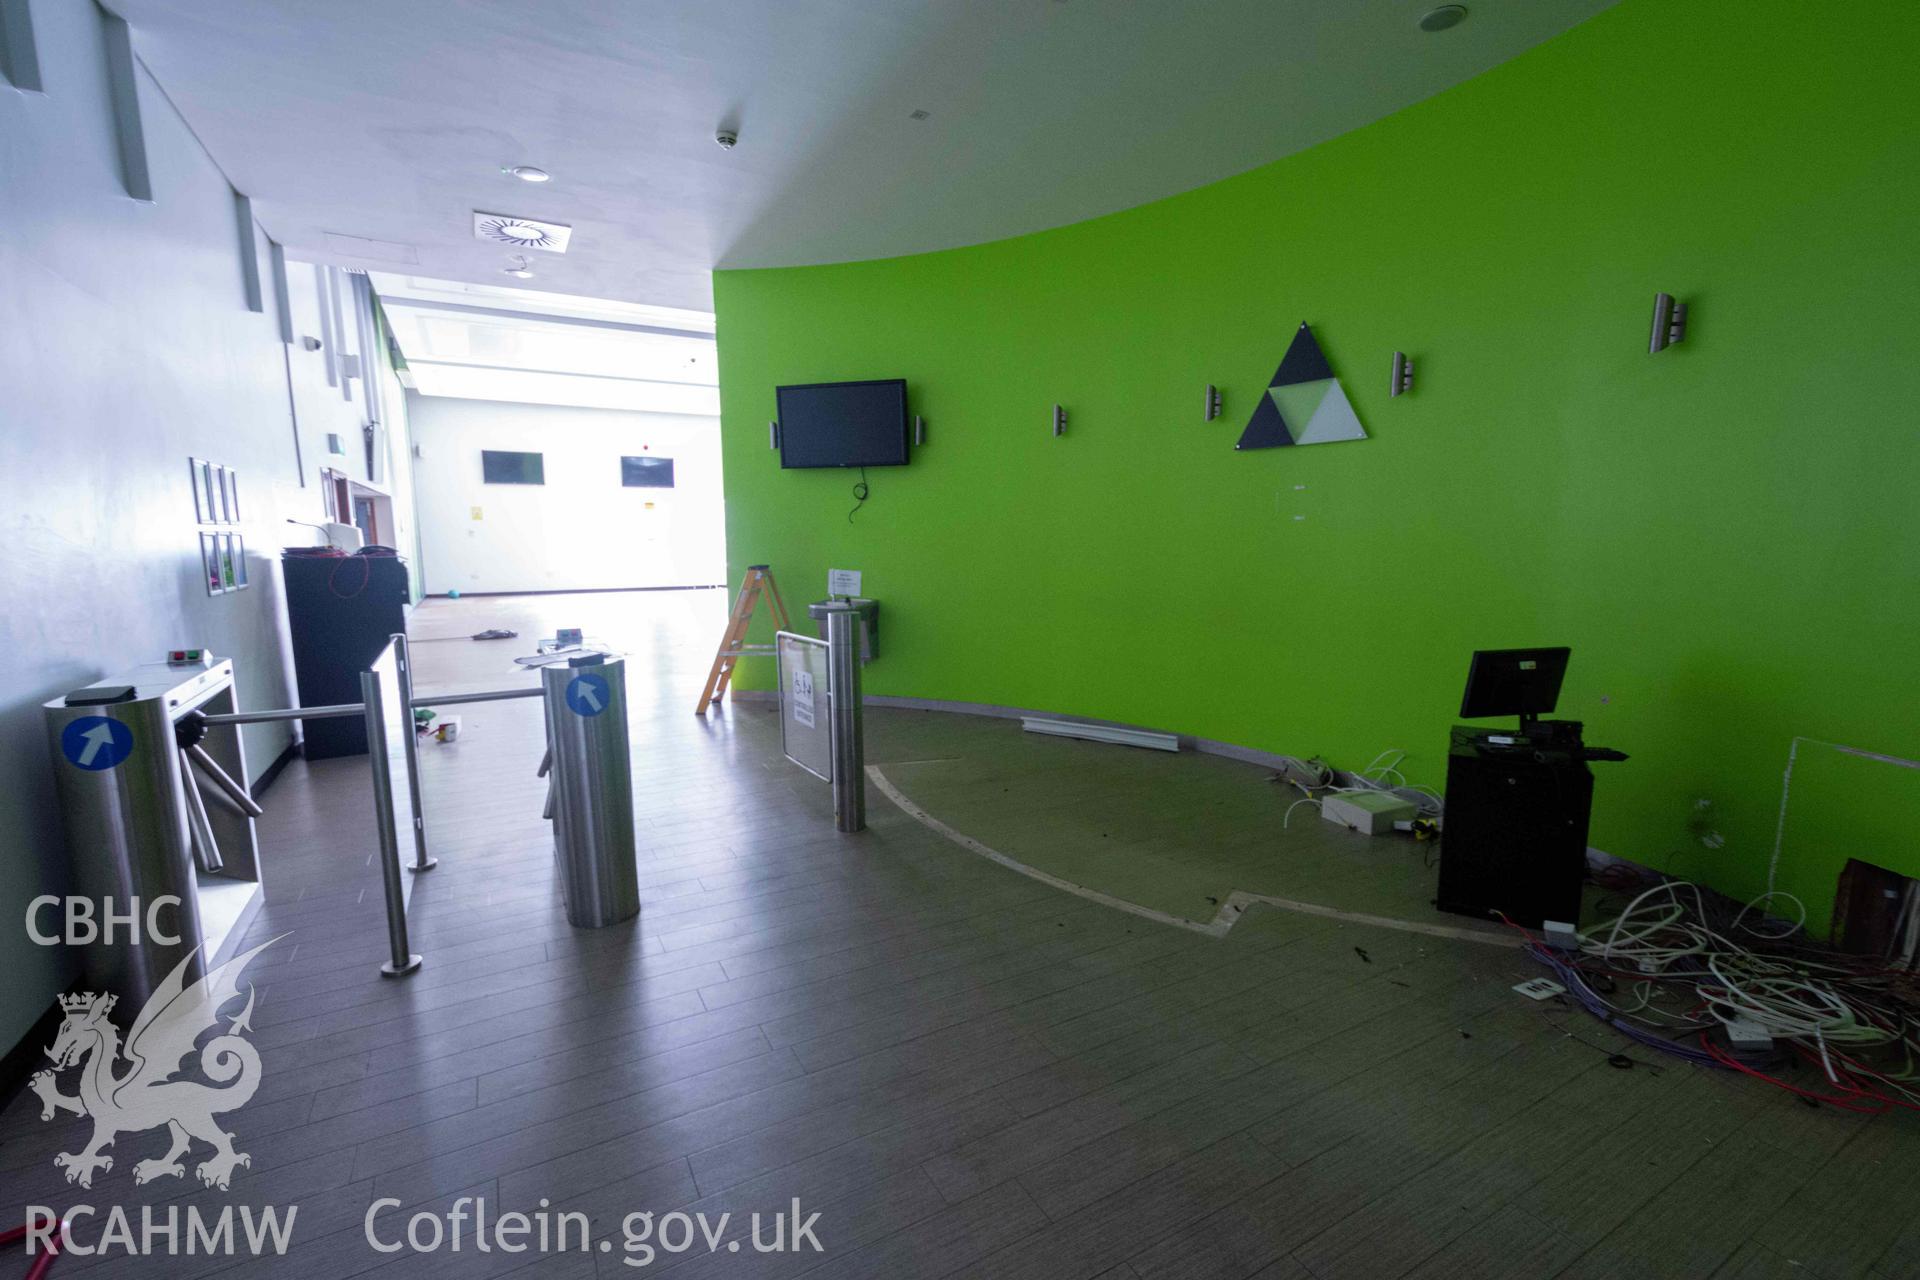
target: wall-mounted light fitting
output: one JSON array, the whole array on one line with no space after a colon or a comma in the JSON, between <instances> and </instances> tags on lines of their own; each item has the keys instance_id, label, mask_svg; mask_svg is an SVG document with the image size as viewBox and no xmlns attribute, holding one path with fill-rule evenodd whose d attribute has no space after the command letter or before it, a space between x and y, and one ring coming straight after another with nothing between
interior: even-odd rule
<instances>
[{"instance_id":1,"label":"wall-mounted light fitting","mask_svg":"<svg viewBox=\"0 0 1920 1280\"><path fill-rule=\"evenodd\" d=\"M324 344L321 338L309 335L302 335L301 342L303 349L309 352L318 352Z\"/></svg>"},{"instance_id":2,"label":"wall-mounted light fitting","mask_svg":"<svg viewBox=\"0 0 1920 1280\"><path fill-rule=\"evenodd\" d=\"M1671 345L1681 342L1685 336L1688 305L1663 292L1656 295L1649 349L1649 354L1656 354Z\"/></svg>"},{"instance_id":3,"label":"wall-mounted light fitting","mask_svg":"<svg viewBox=\"0 0 1920 1280\"><path fill-rule=\"evenodd\" d=\"M913 441L916 446L925 445L927 437L924 419L921 415L914 415Z\"/></svg>"},{"instance_id":4,"label":"wall-mounted light fitting","mask_svg":"<svg viewBox=\"0 0 1920 1280\"><path fill-rule=\"evenodd\" d=\"M779 450L779 425L777 420L769 422L769 446L771 450Z\"/></svg>"},{"instance_id":5,"label":"wall-mounted light fitting","mask_svg":"<svg viewBox=\"0 0 1920 1280\"><path fill-rule=\"evenodd\" d=\"M1206 388L1204 415L1204 421L1211 421L1220 416L1222 409L1222 394L1217 386L1209 384Z\"/></svg>"},{"instance_id":6,"label":"wall-mounted light fitting","mask_svg":"<svg viewBox=\"0 0 1920 1280\"><path fill-rule=\"evenodd\" d=\"M1063 406L1056 404L1052 411L1051 427L1053 436L1058 437L1064 434L1067 423L1067 413Z\"/></svg>"},{"instance_id":7,"label":"wall-mounted light fitting","mask_svg":"<svg viewBox=\"0 0 1920 1280\"><path fill-rule=\"evenodd\" d=\"M1390 396L1397 397L1412 389L1414 374L1413 361L1403 353L1396 351L1393 356L1392 365L1392 376Z\"/></svg>"}]
</instances>

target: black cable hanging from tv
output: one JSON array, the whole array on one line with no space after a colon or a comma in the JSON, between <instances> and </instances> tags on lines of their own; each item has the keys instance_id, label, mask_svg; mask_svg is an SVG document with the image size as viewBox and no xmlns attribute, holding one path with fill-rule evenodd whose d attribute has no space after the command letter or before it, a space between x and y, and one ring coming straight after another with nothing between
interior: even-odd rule
<instances>
[{"instance_id":1,"label":"black cable hanging from tv","mask_svg":"<svg viewBox=\"0 0 1920 1280\"><path fill-rule=\"evenodd\" d=\"M854 484L852 491L855 501L854 507L849 510L847 518L849 524L853 523L854 517L867 500L870 492L866 476L866 468L863 464L861 468L861 479Z\"/></svg>"}]
</instances>

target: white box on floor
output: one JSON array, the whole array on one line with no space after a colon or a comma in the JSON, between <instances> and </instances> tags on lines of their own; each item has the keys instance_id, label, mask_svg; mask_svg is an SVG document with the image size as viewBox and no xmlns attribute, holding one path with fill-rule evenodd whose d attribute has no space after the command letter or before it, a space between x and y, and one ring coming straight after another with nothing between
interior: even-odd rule
<instances>
[{"instance_id":1,"label":"white box on floor","mask_svg":"<svg viewBox=\"0 0 1920 1280\"><path fill-rule=\"evenodd\" d=\"M1329 794L1322 801L1321 814L1324 819L1370 836L1391 833L1396 822L1409 821L1417 815L1417 806L1391 793L1367 791Z\"/></svg>"}]
</instances>

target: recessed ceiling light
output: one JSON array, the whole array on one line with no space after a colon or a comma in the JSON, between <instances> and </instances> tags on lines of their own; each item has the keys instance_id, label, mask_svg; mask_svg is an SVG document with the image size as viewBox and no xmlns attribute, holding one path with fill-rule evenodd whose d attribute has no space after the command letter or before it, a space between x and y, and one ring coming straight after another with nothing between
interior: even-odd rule
<instances>
[{"instance_id":1,"label":"recessed ceiling light","mask_svg":"<svg viewBox=\"0 0 1920 1280\"><path fill-rule=\"evenodd\" d=\"M530 183L543 183L551 180L551 175L546 171L537 167L528 165L518 165L506 169L505 173Z\"/></svg>"},{"instance_id":2,"label":"recessed ceiling light","mask_svg":"<svg viewBox=\"0 0 1920 1280\"><path fill-rule=\"evenodd\" d=\"M1446 30L1458 25L1468 17L1467 7L1456 4L1450 4L1436 8L1424 14L1419 20L1418 24L1420 29L1427 32L1437 32Z\"/></svg>"}]
</instances>

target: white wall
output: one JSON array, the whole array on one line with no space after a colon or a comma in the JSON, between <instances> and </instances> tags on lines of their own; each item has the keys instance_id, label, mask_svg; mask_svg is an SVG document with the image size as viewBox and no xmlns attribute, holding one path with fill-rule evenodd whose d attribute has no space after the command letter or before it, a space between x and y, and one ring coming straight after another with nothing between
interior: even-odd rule
<instances>
[{"instance_id":1,"label":"white wall","mask_svg":"<svg viewBox=\"0 0 1920 1280\"><path fill-rule=\"evenodd\" d=\"M418 530L413 494L405 390L393 372L379 337L372 352L363 354L353 315L352 277L342 270L329 273L321 265L289 259L287 266L288 294L294 338L286 350L288 402L298 428L301 458L307 481L304 491L286 496L300 508L295 518L317 522L324 519L324 502L317 484L321 469L339 470L356 482L386 491L392 499L395 530L382 536L410 561L417 561ZM364 378L327 378L329 362L337 355L356 356L362 368L380 381L387 464L376 482L369 473L363 428L368 419L368 394ZM285 528L285 545L319 541L319 533ZM323 307L331 311L335 293L343 323L335 331L323 317ZM343 453L329 452L329 434L339 436ZM410 567L416 598L420 595L418 564ZM307 338L324 344L309 351Z\"/></svg>"},{"instance_id":2,"label":"white wall","mask_svg":"<svg viewBox=\"0 0 1920 1280\"><path fill-rule=\"evenodd\" d=\"M718 420L711 418L408 395L408 419L419 454L414 463L428 592L503 592L716 585L726 582ZM538 451L544 455L546 483L541 486L495 485L482 482L482 450ZM623 488L620 458L648 454L675 459L675 489Z\"/></svg>"},{"instance_id":3,"label":"white wall","mask_svg":"<svg viewBox=\"0 0 1920 1280\"><path fill-rule=\"evenodd\" d=\"M70 0L35 0L32 11L45 92L0 87L0 344L0 469L8 494L0 514L0 772L0 1053L15 1044L72 976L72 956L30 944L20 923L33 895L64 891L67 869L41 702L187 643L234 656L244 705L289 705L291 685L277 559L281 545L313 541L285 518L320 519L312 448L328 429L357 438L358 403L309 395L303 377L320 357L281 345L265 235L253 234L267 299L264 312L247 310L232 188L143 70L137 83L155 200L132 201L121 184L99 8ZM188 458L195 455L240 469L252 589L210 598L201 586ZM245 731L250 770L257 776L290 741L286 725L261 724ZM296 465L288 373L292 355L309 472L304 488ZM296 331L318 332L314 298L294 298Z\"/></svg>"}]
</instances>

